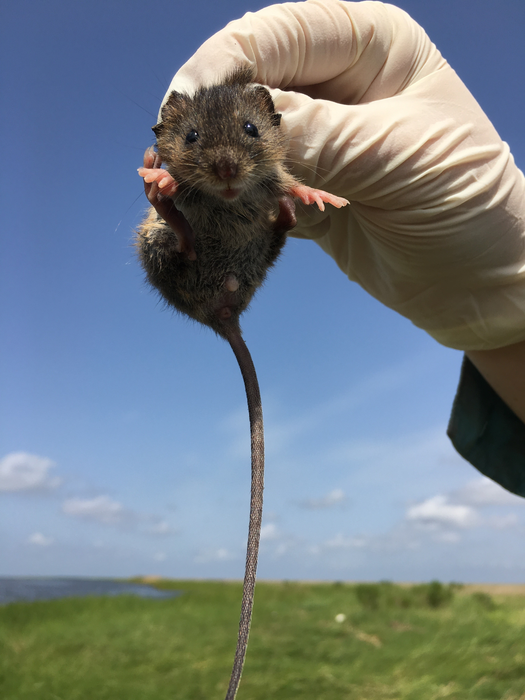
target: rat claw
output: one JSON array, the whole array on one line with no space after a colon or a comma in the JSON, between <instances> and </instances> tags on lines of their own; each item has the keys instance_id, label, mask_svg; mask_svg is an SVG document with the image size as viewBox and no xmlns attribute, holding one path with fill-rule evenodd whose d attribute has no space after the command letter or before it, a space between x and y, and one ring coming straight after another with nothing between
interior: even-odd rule
<instances>
[{"instance_id":1,"label":"rat claw","mask_svg":"<svg viewBox=\"0 0 525 700\"><path fill-rule=\"evenodd\" d=\"M158 154L155 150L155 146L149 146L146 150L144 154L143 160L143 164L144 168L161 168L162 162Z\"/></svg>"},{"instance_id":2,"label":"rat claw","mask_svg":"<svg viewBox=\"0 0 525 700\"><path fill-rule=\"evenodd\" d=\"M317 191L311 192L311 196L315 203L317 204L320 211L324 211L325 209L324 203L323 200Z\"/></svg>"},{"instance_id":3,"label":"rat claw","mask_svg":"<svg viewBox=\"0 0 525 700\"><path fill-rule=\"evenodd\" d=\"M174 195L178 188L178 183L173 178L168 171L159 167L139 167L138 172L139 176L143 178L145 183L148 184L156 183L162 195L170 197Z\"/></svg>"},{"instance_id":4,"label":"rat claw","mask_svg":"<svg viewBox=\"0 0 525 700\"><path fill-rule=\"evenodd\" d=\"M298 184L292 187L289 191L290 195L300 199L306 206L316 202L321 212L325 210L324 202L325 202L340 209L350 203L346 199L331 194L322 190L311 188L305 185Z\"/></svg>"}]
</instances>

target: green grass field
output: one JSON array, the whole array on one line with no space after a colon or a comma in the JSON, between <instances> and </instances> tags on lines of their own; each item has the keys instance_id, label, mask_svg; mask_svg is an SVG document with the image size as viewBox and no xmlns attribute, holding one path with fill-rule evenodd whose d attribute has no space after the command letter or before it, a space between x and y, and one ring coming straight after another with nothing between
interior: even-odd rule
<instances>
[{"instance_id":1,"label":"green grass field","mask_svg":"<svg viewBox=\"0 0 525 700\"><path fill-rule=\"evenodd\" d=\"M525 700L525 596L500 597L437 584L408 588L388 584L364 585L260 582L257 586L255 610L246 665L238 696L239 700L432 700L436 699ZM235 583L183 581L161 581L158 587L183 589L184 595L170 600L150 600L131 597L66 599L58 601L13 604L0 607L0 698L10 700L222 700L226 691L235 644L242 585Z\"/></svg>"}]
</instances>

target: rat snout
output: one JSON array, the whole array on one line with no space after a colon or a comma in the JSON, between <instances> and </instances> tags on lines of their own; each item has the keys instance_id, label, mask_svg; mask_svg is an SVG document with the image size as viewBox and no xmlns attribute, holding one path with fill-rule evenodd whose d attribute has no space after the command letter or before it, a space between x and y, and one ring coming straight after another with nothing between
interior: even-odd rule
<instances>
[{"instance_id":1,"label":"rat snout","mask_svg":"<svg viewBox=\"0 0 525 700\"><path fill-rule=\"evenodd\" d=\"M233 180L236 176L238 171L238 167L236 161L232 158L228 156L223 156L218 159L214 164L214 169L219 178L223 180Z\"/></svg>"}]
</instances>

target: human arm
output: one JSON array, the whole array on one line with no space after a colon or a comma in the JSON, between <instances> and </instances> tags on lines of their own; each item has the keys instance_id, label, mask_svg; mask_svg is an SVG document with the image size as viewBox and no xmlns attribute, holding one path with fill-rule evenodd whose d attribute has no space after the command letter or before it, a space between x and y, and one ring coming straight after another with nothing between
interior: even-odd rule
<instances>
[{"instance_id":1,"label":"human arm","mask_svg":"<svg viewBox=\"0 0 525 700\"><path fill-rule=\"evenodd\" d=\"M320 213L298 207L298 225L291 235L315 239L347 275L384 303L410 319L446 345L463 349L482 349L524 340L525 331L519 327L519 305L512 296L494 308L490 299L494 287L507 291L509 284L524 281L525 263L522 240L525 194L524 177L516 167L509 150L466 87L419 26L401 9L375 2L346 3L335 0L312 0L268 7L232 22L206 42L178 72L169 88L191 92L199 84L211 83L237 64L248 62L256 68L258 81L269 85L290 144L289 166L293 174L308 185L328 190L351 200L351 207ZM216 56L221 56L219 73Z\"/></svg>"}]
</instances>

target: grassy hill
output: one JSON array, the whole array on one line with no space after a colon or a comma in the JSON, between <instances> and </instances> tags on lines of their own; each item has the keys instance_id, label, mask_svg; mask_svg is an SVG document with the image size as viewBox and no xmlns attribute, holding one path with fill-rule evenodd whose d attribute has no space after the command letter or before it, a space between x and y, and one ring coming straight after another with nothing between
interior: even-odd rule
<instances>
[{"instance_id":1,"label":"grassy hill","mask_svg":"<svg viewBox=\"0 0 525 700\"><path fill-rule=\"evenodd\" d=\"M525 587L515 587L508 596L501 587L444 586L437 583L421 585L261 582L257 585L255 609L247 659L238 700L432 700L446 697L455 700L525 700ZM167 600L150 600L133 597L67 599L47 602L16 603L0 607L0 697L6 700L206 700L224 698L234 651L242 585L237 582L199 581L158 581L157 587L183 589L183 596Z\"/></svg>"}]
</instances>

